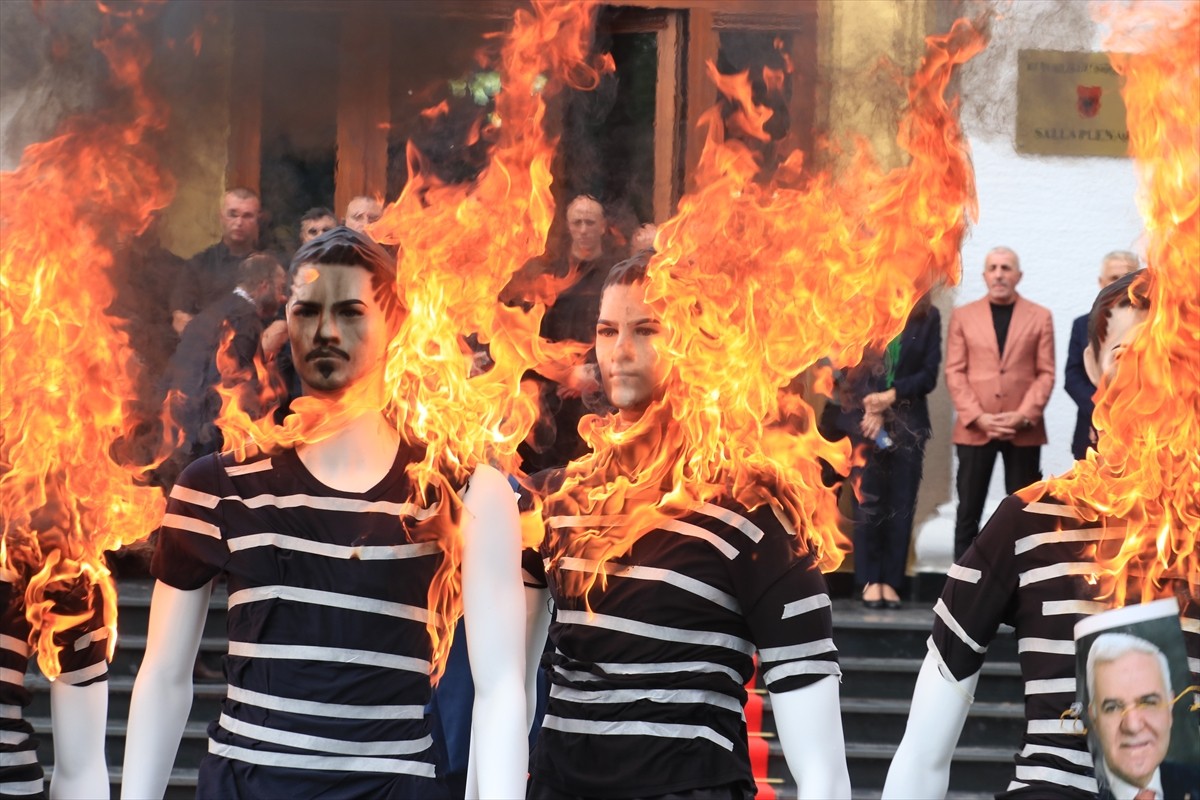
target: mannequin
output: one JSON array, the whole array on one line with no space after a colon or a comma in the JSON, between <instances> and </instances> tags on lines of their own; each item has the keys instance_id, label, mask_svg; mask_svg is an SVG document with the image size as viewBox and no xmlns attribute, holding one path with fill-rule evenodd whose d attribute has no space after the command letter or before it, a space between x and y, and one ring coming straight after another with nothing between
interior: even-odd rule
<instances>
[{"instance_id":1,"label":"mannequin","mask_svg":"<svg viewBox=\"0 0 1200 800\"><path fill-rule=\"evenodd\" d=\"M308 796L334 785L339 792L382 797L440 797L424 710L436 657L426 626L447 621L430 587L445 575L448 540L461 535L462 602L476 688L473 734L476 782L473 797L519 797L525 785L523 609L519 523L511 488L499 472L485 465L477 467L464 490L449 488L415 500L404 468L421 457L423 445L405 441L384 413L384 356L399 315L391 259L375 242L346 228L338 228L304 245L293 260L293 293L288 305L289 336L306 396L329 404L319 437L237 463L229 455L204 459L188 468L172 495L153 569L156 577L146 655L132 697L123 784L124 798L162 797L191 702L191 669L208 608L211 574L224 570L230 585L230 653L225 662L231 688L219 721L210 726L209 753L201 767L198 797Z\"/></svg>"},{"instance_id":2,"label":"mannequin","mask_svg":"<svg viewBox=\"0 0 1200 800\"><path fill-rule=\"evenodd\" d=\"M540 549L556 608L551 630L556 652L549 656L551 698L533 760L530 799L546 800L604 793L608 797L753 797L754 787L745 742L742 685L755 668L749 656L759 651L784 753L803 798L850 797L839 706L839 677L824 579L812 563L796 553L796 534L769 502L751 511L732 501L716 500L678 518L652 518L658 488L633 483L619 502L591 508L586 497L608 493L595 483L603 457L625 477L656 455L668 366L659 353L662 326L645 300L646 254L615 266L605 282L597 331L597 360L607 399L618 410L612 420L627 446L568 465L562 487L549 495L543 508L548 533ZM636 525L641 533L603 554L605 525L622 531ZM541 649L538 635L529 652Z\"/></svg>"},{"instance_id":3,"label":"mannequin","mask_svg":"<svg viewBox=\"0 0 1200 800\"><path fill-rule=\"evenodd\" d=\"M1095 548L1115 535L1118 545L1124 529L1120 520L1107 520L1108 534L1099 522L1087 522L1050 494L1030 503L1015 494L1004 501L971 548L950 571L947 586L935 608L935 625L928 652L919 674L905 734L890 767L883 794L885 798L940 797L947 791L951 758L972 700L986 648L1002 620L1014 625L1026 684L1026 733L1007 796L1092 797L1098 789L1080 720L1062 717L1076 700L1073 625L1080 617L1107 608L1087 570ZM1090 315L1091 340L1084 364L1094 384L1113 379L1118 354L1133 339L1149 311L1146 271L1126 275L1100 292ZM1185 638L1190 658L1200 657L1200 635L1193 624ZM1200 610L1194 600L1184 606L1184 617L1200 618Z\"/></svg>"}]
</instances>

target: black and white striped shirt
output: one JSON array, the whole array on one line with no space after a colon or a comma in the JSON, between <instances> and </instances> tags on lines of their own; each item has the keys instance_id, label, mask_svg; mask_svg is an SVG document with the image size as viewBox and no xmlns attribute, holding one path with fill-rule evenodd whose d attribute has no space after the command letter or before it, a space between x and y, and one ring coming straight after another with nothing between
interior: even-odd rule
<instances>
[{"instance_id":1,"label":"black and white striped shirt","mask_svg":"<svg viewBox=\"0 0 1200 800\"><path fill-rule=\"evenodd\" d=\"M23 716L23 710L31 701L30 693L23 684L31 653L28 643L30 626L25 615L24 588L27 582L17 573L0 567L0 797L43 797L44 774L37 755L37 740L32 736L33 728ZM70 630L55 635L55 643L61 646L59 657L62 670L57 679L69 685L84 686L108 680L107 646L109 630L103 625L103 604L96 589L88 592L77 586L74 590L56 593L48 598L54 601L53 613L62 616L90 615Z\"/></svg>"},{"instance_id":2,"label":"black and white striped shirt","mask_svg":"<svg viewBox=\"0 0 1200 800\"><path fill-rule=\"evenodd\" d=\"M333 490L313 478L293 450L238 463L220 455L201 459L184 471L171 494L153 564L155 577L183 591L199 588L221 573L227 577L229 652L224 661L229 685L221 716L209 728L209 753L201 770L201 793L214 796L235 786L254 795L281 797L298 785L310 796L327 786L355 796L386 796L403 785L409 792L435 776L435 759L424 709L430 697L431 643L426 626L429 617L427 591L443 556L438 542L418 533L417 521L442 513L415 504L403 468L415 455L401 447L392 470L380 484L363 494Z\"/></svg>"},{"instance_id":3,"label":"black and white striped shirt","mask_svg":"<svg viewBox=\"0 0 1200 800\"><path fill-rule=\"evenodd\" d=\"M1013 495L1004 501L967 552L950 570L946 588L935 606L935 621L930 646L957 680L978 672L999 625L1006 622L1015 628L1025 692L1026 731L1016 761L1015 778L1002 796L1094 798L1098 789L1081 719L1060 718L1076 701L1076 658L1073 626L1083 617L1109 609L1109 605L1097 599L1098 588L1091 578L1097 571L1093 559L1098 541L1122 535L1118 523L1083 522L1071 508L1050 497L1028 504ZM1191 601L1184 609L1183 627L1193 681L1200 672L1200 607Z\"/></svg>"},{"instance_id":4,"label":"black and white striped shirt","mask_svg":"<svg viewBox=\"0 0 1200 800\"><path fill-rule=\"evenodd\" d=\"M549 585L556 607L549 634L556 650L548 657L551 685L549 704L531 768L539 780L562 791L596 797L638 797L741 782L752 788L743 705L747 696L743 687L753 674L755 652L761 657L765 685L771 692L787 692L840 672L833 641L829 598L823 577L807 556L799 555L797 538L766 505L750 513L734 505L705 504L683 518L663 521L602 568L608 586L590 591L590 614L581 598L564 592L565 575L594 573L596 565L573 546L573 536L597 523L596 517L547 515L547 534L542 550ZM623 517L605 517L603 524L621 526Z\"/></svg>"}]
</instances>

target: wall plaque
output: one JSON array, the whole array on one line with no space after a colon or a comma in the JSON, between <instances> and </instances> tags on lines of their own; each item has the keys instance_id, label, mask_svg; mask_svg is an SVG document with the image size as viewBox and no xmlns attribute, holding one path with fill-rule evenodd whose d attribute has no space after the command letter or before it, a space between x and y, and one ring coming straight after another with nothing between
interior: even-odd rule
<instances>
[{"instance_id":1,"label":"wall plaque","mask_svg":"<svg viewBox=\"0 0 1200 800\"><path fill-rule=\"evenodd\" d=\"M1016 151L1029 154L1071 156L1127 156L1128 142L1125 107L1119 89L1121 81L1105 53L1020 50L1018 56Z\"/></svg>"}]
</instances>

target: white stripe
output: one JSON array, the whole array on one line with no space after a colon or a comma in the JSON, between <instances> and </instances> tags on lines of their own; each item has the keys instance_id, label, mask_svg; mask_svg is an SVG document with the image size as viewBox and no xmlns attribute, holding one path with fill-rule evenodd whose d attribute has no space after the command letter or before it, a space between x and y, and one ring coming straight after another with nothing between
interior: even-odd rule
<instances>
[{"instance_id":1,"label":"white stripe","mask_svg":"<svg viewBox=\"0 0 1200 800\"><path fill-rule=\"evenodd\" d=\"M382 705L376 706L326 703L271 695L250 691L234 685L229 685L227 696L229 700L253 706L292 713L316 716L356 719L423 719L425 709L420 705Z\"/></svg>"},{"instance_id":2,"label":"white stripe","mask_svg":"<svg viewBox=\"0 0 1200 800\"><path fill-rule=\"evenodd\" d=\"M756 647L749 641L730 635L706 631L695 631L650 624L610 615L590 615L585 611L575 611L559 610L556 615L558 622L565 624L573 624L607 629L643 637L684 643L716 646L751 655Z\"/></svg>"},{"instance_id":3,"label":"white stripe","mask_svg":"<svg viewBox=\"0 0 1200 800\"><path fill-rule=\"evenodd\" d=\"M1200 674L1200 658L1188 657L1188 665L1190 670L1193 675L1197 675Z\"/></svg>"},{"instance_id":4,"label":"white stripe","mask_svg":"<svg viewBox=\"0 0 1200 800\"><path fill-rule=\"evenodd\" d=\"M1042 545L1060 542L1079 542L1098 541L1113 536L1122 536L1126 528L1122 526L1111 528L1090 528L1066 531L1054 531L1030 535L1017 540L1014 544L1014 555L1020 555Z\"/></svg>"},{"instance_id":5,"label":"white stripe","mask_svg":"<svg viewBox=\"0 0 1200 800\"><path fill-rule=\"evenodd\" d=\"M1037 568L1019 573L1019 588L1030 584L1069 575L1091 575L1097 572L1096 564L1089 562L1063 562Z\"/></svg>"},{"instance_id":6,"label":"white stripe","mask_svg":"<svg viewBox=\"0 0 1200 800\"><path fill-rule=\"evenodd\" d=\"M1013 780L1009 784L1006 791L1012 791L1019 788L1025 788L1029 785L1024 783Z\"/></svg>"},{"instance_id":7,"label":"white stripe","mask_svg":"<svg viewBox=\"0 0 1200 800\"><path fill-rule=\"evenodd\" d=\"M724 555L727 559L733 560L738 556L740 551L734 546L727 542L718 535L699 526L674 519L666 519L656 525L657 529L674 532L689 537L701 539L709 543Z\"/></svg>"},{"instance_id":8,"label":"white stripe","mask_svg":"<svg viewBox=\"0 0 1200 800\"><path fill-rule=\"evenodd\" d=\"M1188 617L1183 617L1181 620L1181 626L1184 631L1189 633L1200 634L1200 619Z\"/></svg>"},{"instance_id":9,"label":"white stripe","mask_svg":"<svg viewBox=\"0 0 1200 800\"><path fill-rule=\"evenodd\" d=\"M742 714L742 704L735 699L719 692L704 690L630 689L588 690L573 689L555 685L551 687L550 696L563 701L579 703L611 703L628 704L643 700L658 703L703 704L715 706L738 714Z\"/></svg>"},{"instance_id":10,"label":"white stripe","mask_svg":"<svg viewBox=\"0 0 1200 800\"><path fill-rule=\"evenodd\" d=\"M355 649L309 646L259 644L236 641L230 641L228 651L230 656L286 660L304 660L372 666L428 674L430 665L428 661L411 657Z\"/></svg>"},{"instance_id":11,"label":"white stripe","mask_svg":"<svg viewBox=\"0 0 1200 800\"><path fill-rule=\"evenodd\" d=\"M75 640L74 646L74 650L78 652L85 649L94 642L107 640L110 632L107 627L100 627L87 633Z\"/></svg>"},{"instance_id":12,"label":"white stripe","mask_svg":"<svg viewBox=\"0 0 1200 800\"><path fill-rule=\"evenodd\" d=\"M283 495L262 494L247 498L234 495L224 499L243 503L247 508L256 509L265 507L286 508L301 508L313 510L332 511L355 513L379 513L391 516L409 517L421 520L437 515L439 508L439 503L427 508L408 502L401 503L386 501L371 501L349 498L301 494Z\"/></svg>"},{"instance_id":13,"label":"white stripe","mask_svg":"<svg viewBox=\"0 0 1200 800\"><path fill-rule=\"evenodd\" d=\"M5 767L12 766L25 766L39 763L36 750L26 750L22 751L5 753ZM38 792L43 789L39 781ZM1 788L9 784L0 784Z\"/></svg>"},{"instance_id":14,"label":"white stripe","mask_svg":"<svg viewBox=\"0 0 1200 800\"><path fill-rule=\"evenodd\" d=\"M1024 511L1037 514L1055 516L1074 519L1082 519L1081 514L1073 507L1054 503L1032 502L1025 507Z\"/></svg>"},{"instance_id":15,"label":"white stripe","mask_svg":"<svg viewBox=\"0 0 1200 800\"><path fill-rule=\"evenodd\" d=\"M69 672L61 672L57 679L68 685L76 685L103 675L108 674L108 662L103 660L81 669Z\"/></svg>"},{"instance_id":16,"label":"white stripe","mask_svg":"<svg viewBox=\"0 0 1200 800\"><path fill-rule=\"evenodd\" d=\"M23 731L18 731L0 730L0 745L14 745L23 743L27 740L28 734Z\"/></svg>"},{"instance_id":17,"label":"white stripe","mask_svg":"<svg viewBox=\"0 0 1200 800\"><path fill-rule=\"evenodd\" d=\"M0 719L16 719L18 720L23 718L22 711L23 711L22 706L10 704L0 704Z\"/></svg>"},{"instance_id":18,"label":"white stripe","mask_svg":"<svg viewBox=\"0 0 1200 800\"><path fill-rule=\"evenodd\" d=\"M271 458L266 458L251 463L232 465L225 467L226 474L230 477L237 477L242 475L272 470L273 467Z\"/></svg>"},{"instance_id":19,"label":"white stripe","mask_svg":"<svg viewBox=\"0 0 1200 800\"><path fill-rule=\"evenodd\" d=\"M616 527L626 525L629 519L629 515L620 514L618 515L560 515L547 517L546 521L547 525L553 528L595 527Z\"/></svg>"},{"instance_id":20,"label":"white stripe","mask_svg":"<svg viewBox=\"0 0 1200 800\"><path fill-rule=\"evenodd\" d=\"M1054 756L1078 765L1090 768L1093 767L1093 761L1090 753L1086 750L1076 750L1065 748L1034 744L1026 744L1020 755L1026 759L1036 754L1042 754Z\"/></svg>"},{"instance_id":21,"label":"white stripe","mask_svg":"<svg viewBox=\"0 0 1200 800\"><path fill-rule=\"evenodd\" d=\"M232 733L262 742L319 752L352 755L381 756L410 755L421 753L428 749L433 742L430 735L414 740L368 741L350 741L297 733L248 723L222 713L219 719L220 726Z\"/></svg>"},{"instance_id":22,"label":"white stripe","mask_svg":"<svg viewBox=\"0 0 1200 800\"><path fill-rule=\"evenodd\" d=\"M695 661L693 662L667 662L643 664L639 663L598 663L594 666L609 675L636 675L682 673L687 672L720 673L728 676L740 685L745 682L742 675L731 667L711 662ZM577 681L600 680L602 676L556 667L554 669L569 679Z\"/></svg>"},{"instance_id":23,"label":"white stripe","mask_svg":"<svg viewBox=\"0 0 1200 800\"><path fill-rule=\"evenodd\" d=\"M1068 718L1064 719L1030 720L1027 723L1027 734L1034 735L1083 735L1085 731L1082 720Z\"/></svg>"},{"instance_id":24,"label":"white stripe","mask_svg":"<svg viewBox=\"0 0 1200 800\"><path fill-rule=\"evenodd\" d=\"M553 715L546 715L543 722L543 728L570 733L593 735L636 735L678 739L704 738L717 744L730 752L733 748L733 742L710 728L704 726L637 721L597 721L566 719Z\"/></svg>"},{"instance_id":25,"label":"white stripe","mask_svg":"<svg viewBox=\"0 0 1200 800\"><path fill-rule=\"evenodd\" d=\"M290 586L273 585L250 588L238 591L229 596L227 605L231 608L238 605L275 599L336 608L342 608L428 623L433 615L426 609L405 604L352 595L322 591Z\"/></svg>"},{"instance_id":26,"label":"white stripe","mask_svg":"<svg viewBox=\"0 0 1200 800\"><path fill-rule=\"evenodd\" d=\"M170 493L170 498L209 509L214 509L219 503L221 499L219 496L189 488L181 484L175 484Z\"/></svg>"},{"instance_id":27,"label":"white stripe","mask_svg":"<svg viewBox=\"0 0 1200 800\"><path fill-rule=\"evenodd\" d=\"M0 634L0 648L11 651L24 658L28 658L30 651L27 643L25 640L5 634Z\"/></svg>"},{"instance_id":28,"label":"white stripe","mask_svg":"<svg viewBox=\"0 0 1200 800\"><path fill-rule=\"evenodd\" d=\"M1029 781L1039 781L1064 786L1070 786L1088 792L1095 793L1099 791L1095 778L1076 774L1053 768L1040 766L1025 766L1017 765L1015 774L1017 778Z\"/></svg>"},{"instance_id":29,"label":"white stripe","mask_svg":"<svg viewBox=\"0 0 1200 800\"><path fill-rule=\"evenodd\" d=\"M982 576L982 572L977 569L965 567L956 563L951 566L947 573L947 577L974 584L978 583Z\"/></svg>"},{"instance_id":30,"label":"white stripe","mask_svg":"<svg viewBox=\"0 0 1200 800\"><path fill-rule=\"evenodd\" d=\"M831 637L819 640L788 646L760 649L759 653L763 661L768 663L790 659L799 659L822 653L838 651Z\"/></svg>"},{"instance_id":31,"label":"white stripe","mask_svg":"<svg viewBox=\"0 0 1200 800\"><path fill-rule=\"evenodd\" d=\"M41 795L45 788L43 780L39 779L27 781L11 781L0 783L0 793L17 796L26 795Z\"/></svg>"},{"instance_id":32,"label":"white stripe","mask_svg":"<svg viewBox=\"0 0 1200 800\"><path fill-rule=\"evenodd\" d=\"M283 549L335 558L363 560L382 560L415 558L440 553L440 548L436 542L389 546L346 546L314 541L278 533L262 533L235 537L229 540L228 547L232 553L256 547L272 546Z\"/></svg>"},{"instance_id":33,"label":"white stripe","mask_svg":"<svg viewBox=\"0 0 1200 800\"><path fill-rule=\"evenodd\" d=\"M1106 604L1092 601L1070 600L1062 601L1044 601L1042 605L1042 612L1044 616L1063 615L1090 615L1104 612L1109 608Z\"/></svg>"},{"instance_id":34,"label":"white stripe","mask_svg":"<svg viewBox=\"0 0 1200 800\"><path fill-rule=\"evenodd\" d=\"M807 613L822 608L831 606L831 601L827 594L822 593L811 596L785 604L781 619L787 619Z\"/></svg>"},{"instance_id":35,"label":"white stripe","mask_svg":"<svg viewBox=\"0 0 1200 800\"><path fill-rule=\"evenodd\" d=\"M979 645L961 626L953 616L940 597L936 602L933 610L936 615L941 618L945 625L954 633L971 649L975 652L981 654L985 653L987 648Z\"/></svg>"},{"instance_id":36,"label":"white stripe","mask_svg":"<svg viewBox=\"0 0 1200 800\"><path fill-rule=\"evenodd\" d=\"M430 778L436 777L433 764L393 759L362 757L315 756L310 754L294 754L255 750L218 743L210 738L209 743L209 753L220 757L259 765L297 769L323 770L349 772L375 772L395 774L409 774Z\"/></svg>"},{"instance_id":37,"label":"white stripe","mask_svg":"<svg viewBox=\"0 0 1200 800\"><path fill-rule=\"evenodd\" d=\"M5 683L19 686L23 685L24 679L24 672L8 668L4 668L0 667L0 683Z\"/></svg>"},{"instance_id":38,"label":"white stripe","mask_svg":"<svg viewBox=\"0 0 1200 800\"><path fill-rule=\"evenodd\" d=\"M740 605L735 597L698 580L674 571L657 568L628 565L610 562L601 563L595 560L570 557L564 557L558 563L560 568L578 572L593 573L598 569L606 573L617 577L664 582L714 603L729 610L740 613Z\"/></svg>"},{"instance_id":39,"label":"white stripe","mask_svg":"<svg viewBox=\"0 0 1200 800\"><path fill-rule=\"evenodd\" d=\"M161 527L188 531L218 539L221 539L221 533L218 527L209 523L193 518L173 513L168 513L163 516Z\"/></svg>"},{"instance_id":40,"label":"white stripe","mask_svg":"<svg viewBox=\"0 0 1200 800\"><path fill-rule=\"evenodd\" d=\"M1068 678L1034 680L1025 682L1025 695L1068 693L1075 693L1077 686L1076 681L1074 677Z\"/></svg>"},{"instance_id":41,"label":"white stripe","mask_svg":"<svg viewBox=\"0 0 1200 800\"><path fill-rule=\"evenodd\" d=\"M1057 640L1033 637L1018 639L1018 653L1037 652L1073 656L1075 655L1076 649L1074 640Z\"/></svg>"},{"instance_id":42,"label":"white stripe","mask_svg":"<svg viewBox=\"0 0 1200 800\"><path fill-rule=\"evenodd\" d=\"M816 674L841 676L840 666L837 662L821 660L823 661L800 661L786 663L763 672L763 679L769 690L771 684L776 681L790 676Z\"/></svg>"},{"instance_id":43,"label":"white stripe","mask_svg":"<svg viewBox=\"0 0 1200 800\"><path fill-rule=\"evenodd\" d=\"M706 503L696 506L695 510L705 515L721 521L745 534L752 542L757 543L765 536L764 531L750 520L738 513L710 503Z\"/></svg>"}]
</instances>

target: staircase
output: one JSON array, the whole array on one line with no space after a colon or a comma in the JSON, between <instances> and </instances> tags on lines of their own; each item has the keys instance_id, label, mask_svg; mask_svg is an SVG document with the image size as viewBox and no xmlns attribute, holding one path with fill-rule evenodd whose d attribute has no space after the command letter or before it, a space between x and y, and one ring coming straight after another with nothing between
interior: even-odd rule
<instances>
[{"instance_id":1,"label":"staircase","mask_svg":"<svg viewBox=\"0 0 1200 800\"><path fill-rule=\"evenodd\" d=\"M844 677L841 687L843 727L854 798L879 798L889 764L905 728L909 704L933 619L931 603L909 604L901 611L867 611L856 600L836 599L833 604L834 633ZM1023 697L1014 637L1002 633L991 647L952 766L949 797L955 800L982 800L1005 788L1013 775L1013 757L1023 730ZM111 666L107 755L114 797L118 797L130 697L134 679L145 648L151 588L149 581L120 582L120 633L115 660ZM776 737L769 696L761 688L752 688L746 715L751 728L751 751L762 799L793 800L797 792ZM223 682L197 680L191 716L183 735L167 798L194 798L198 764L207 748L207 724L217 717L225 689ZM42 743L39 752L47 766L52 760L48 682L32 666L26 681L35 694L27 713ZM201 644L204 663L216 666L225 650L225 587L216 588Z\"/></svg>"}]
</instances>

